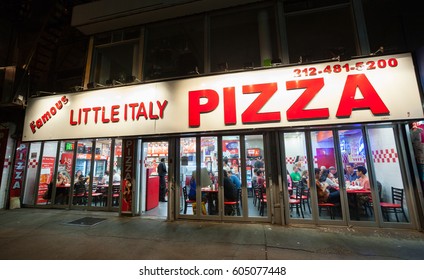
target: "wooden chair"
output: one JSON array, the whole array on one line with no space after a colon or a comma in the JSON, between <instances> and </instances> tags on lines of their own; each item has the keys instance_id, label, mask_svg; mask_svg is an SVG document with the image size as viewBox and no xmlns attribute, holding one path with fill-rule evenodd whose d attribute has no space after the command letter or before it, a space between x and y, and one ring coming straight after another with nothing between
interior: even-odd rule
<instances>
[{"instance_id":1,"label":"wooden chair","mask_svg":"<svg viewBox=\"0 0 424 280\"><path fill-rule=\"evenodd\" d=\"M187 208L189 204L191 205L197 201L193 200L190 200L188 197L187 190L187 186L184 186L182 189L183 193L184 205L184 209L183 213L186 214L187 212Z\"/></svg>"},{"instance_id":2,"label":"wooden chair","mask_svg":"<svg viewBox=\"0 0 424 280\"><path fill-rule=\"evenodd\" d=\"M394 213L396 217L397 222L399 222L399 220L398 213L402 213L404 218L408 223L409 221L406 215L403 205L404 191L403 189L391 187L392 202L380 202L380 206L382 210L383 218L384 216L385 220L389 222L390 220L389 214Z\"/></svg>"}]
</instances>

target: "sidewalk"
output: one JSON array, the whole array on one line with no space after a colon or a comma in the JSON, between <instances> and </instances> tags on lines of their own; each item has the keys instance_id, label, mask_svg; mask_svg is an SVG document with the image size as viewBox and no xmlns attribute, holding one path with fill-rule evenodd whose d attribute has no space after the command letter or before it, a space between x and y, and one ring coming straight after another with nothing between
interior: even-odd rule
<instances>
[{"instance_id":1,"label":"sidewalk","mask_svg":"<svg viewBox=\"0 0 424 280\"><path fill-rule=\"evenodd\" d=\"M94 212L71 210L35 209L0 210L0 260L49 260L53 259L66 260L182 260L190 259L207 260L242 260L246 259L271 260L314 260L319 259L364 260L368 259L383 260L424 260L424 233L411 230L378 229L335 227L294 227L266 224L183 221L169 222L141 217L119 217L117 213ZM69 223L86 217L104 219L91 226Z\"/></svg>"}]
</instances>

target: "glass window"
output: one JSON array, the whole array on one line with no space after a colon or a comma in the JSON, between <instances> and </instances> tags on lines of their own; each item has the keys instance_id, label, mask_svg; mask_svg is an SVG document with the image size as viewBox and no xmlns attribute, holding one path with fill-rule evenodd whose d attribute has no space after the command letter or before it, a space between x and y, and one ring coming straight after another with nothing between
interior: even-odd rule
<instances>
[{"instance_id":1,"label":"glass window","mask_svg":"<svg viewBox=\"0 0 424 280\"><path fill-rule=\"evenodd\" d=\"M148 25L146 28L146 42L144 67L144 78L147 80L190 75L203 73L204 33L203 17L194 17Z\"/></svg>"},{"instance_id":2,"label":"glass window","mask_svg":"<svg viewBox=\"0 0 424 280\"><path fill-rule=\"evenodd\" d=\"M266 186L265 169L263 135L247 135L245 138L245 149L246 171L247 192L248 196L247 203L247 212L249 217L268 217L268 212L267 195L268 189ZM242 200L246 202L246 199Z\"/></svg>"},{"instance_id":3,"label":"glass window","mask_svg":"<svg viewBox=\"0 0 424 280\"><path fill-rule=\"evenodd\" d=\"M346 189L347 199L349 206L350 219L354 220L371 221L375 219L372 204L371 186L372 186L369 176L368 168L366 159L367 155L366 143L361 129L356 129L339 131L339 135L340 147L344 169L344 177Z\"/></svg>"},{"instance_id":4,"label":"glass window","mask_svg":"<svg viewBox=\"0 0 424 280\"><path fill-rule=\"evenodd\" d=\"M71 182L71 177L74 171L73 172L74 163L73 165L74 155L74 151L75 141L60 141L58 169L56 170L58 171L56 189L55 204L65 205L69 204L69 198Z\"/></svg>"},{"instance_id":5,"label":"glass window","mask_svg":"<svg viewBox=\"0 0 424 280\"><path fill-rule=\"evenodd\" d=\"M139 77L139 43L138 36L134 39L129 39L136 36L123 36L129 32L123 31L118 31L121 36L117 36L114 32L112 37L108 34L97 35L95 39L95 43L106 43L113 39L114 44L95 45L93 54L92 71L90 80L91 82L87 87L107 86L133 82L136 77ZM140 34L139 28L137 28L128 33L133 34Z\"/></svg>"},{"instance_id":6,"label":"glass window","mask_svg":"<svg viewBox=\"0 0 424 280\"><path fill-rule=\"evenodd\" d=\"M26 173L25 187L23 199L23 204L30 205L34 205L34 195L37 189L36 179L37 173L37 168L39 164L40 158L41 142L33 142L30 146L28 160L28 167Z\"/></svg>"},{"instance_id":7,"label":"glass window","mask_svg":"<svg viewBox=\"0 0 424 280\"><path fill-rule=\"evenodd\" d=\"M113 177L112 178L112 207L117 208L119 208L120 202L121 185L122 171L120 167L122 166L122 140L120 139L116 139L115 142L113 164L114 171L114 175L110 174L108 175Z\"/></svg>"},{"instance_id":8,"label":"glass window","mask_svg":"<svg viewBox=\"0 0 424 280\"><path fill-rule=\"evenodd\" d=\"M188 138L180 138L180 180L181 184L180 197L180 213L190 215L196 215L195 210L197 207L197 194L198 190L196 182L196 172L197 168L196 163L196 137L190 137Z\"/></svg>"},{"instance_id":9,"label":"glass window","mask_svg":"<svg viewBox=\"0 0 424 280\"><path fill-rule=\"evenodd\" d=\"M382 51L379 51L378 54L387 53L394 53L406 51L405 32L411 31L415 28L414 24L411 25L411 29L405 27L406 22L401 21L403 16L402 13L403 9L399 9L399 1L387 0L375 0L373 1L362 1L370 47L370 51L373 53L377 52L382 47L383 47ZM411 36L412 39L415 36Z\"/></svg>"},{"instance_id":10,"label":"glass window","mask_svg":"<svg viewBox=\"0 0 424 280\"><path fill-rule=\"evenodd\" d=\"M218 144L217 137L201 137L201 156L200 179L202 211L202 215L218 215L219 199L218 191L219 193L218 182L219 173L218 169L217 152ZM203 207L205 208L203 211Z\"/></svg>"},{"instance_id":11,"label":"glass window","mask_svg":"<svg viewBox=\"0 0 424 280\"><path fill-rule=\"evenodd\" d=\"M339 220L342 219L342 212L340 206L340 194L338 180L340 180L335 177L339 177L337 169L333 132L331 131L317 131L311 133L312 150L314 163L314 177L315 185L311 186L311 191L315 191L318 202L319 218L324 220L331 219L335 219Z\"/></svg>"},{"instance_id":12,"label":"glass window","mask_svg":"<svg viewBox=\"0 0 424 280\"><path fill-rule=\"evenodd\" d=\"M56 141L44 142L44 147L43 154L41 160L40 177L38 187L38 191L36 203L38 205L43 205L50 204L53 197L53 188L54 184L53 183L57 176L54 176L56 161L57 148L58 142Z\"/></svg>"},{"instance_id":13,"label":"glass window","mask_svg":"<svg viewBox=\"0 0 424 280\"><path fill-rule=\"evenodd\" d=\"M377 190L378 200L382 202L382 211L384 222L410 222L407 198L404 188L399 158L394 136L394 132L392 128L374 128L368 130L370 141L370 147L373 157L373 161L375 176L377 180ZM390 208L394 204L398 204L400 208ZM372 206L373 203L372 198L369 202Z\"/></svg>"},{"instance_id":14,"label":"glass window","mask_svg":"<svg viewBox=\"0 0 424 280\"><path fill-rule=\"evenodd\" d=\"M93 182L92 201L91 206L99 207L102 206L107 206L108 200L109 186L109 182L114 178L113 172L112 175L109 168L110 166L110 160L112 140L110 139L97 139L95 145L95 152L94 167Z\"/></svg>"},{"instance_id":15,"label":"glass window","mask_svg":"<svg viewBox=\"0 0 424 280\"><path fill-rule=\"evenodd\" d=\"M272 8L262 8L258 10L239 10L233 13L229 14L214 15L210 17L211 47L210 57L211 63L211 71L213 72L256 67L270 65L271 60L278 57L274 12Z\"/></svg>"},{"instance_id":16,"label":"glass window","mask_svg":"<svg viewBox=\"0 0 424 280\"><path fill-rule=\"evenodd\" d=\"M75 169L74 187L73 198L73 205L87 205L88 201L88 195L90 180L92 177L91 170L92 148L93 145L92 140L80 140L77 144L77 151Z\"/></svg>"},{"instance_id":17,"label":"glass window","mask_svg":"<svg viewBox=\"0 0 424 280\"><path fill-rule=\"evenodd\" d=\"M305 134L304 132L293 132L291 133L284 133L285 159L288 185L287 186L287 190L289 201L289 208L290 218L297 219L311 219L312 215L311 214L310 197L309 180L308 167L306 147Z\"/></svg>"},{"instance_id":18,"label":"glass window","mask_svg":"<svg viewBox=\"0 0 424 280\"><path fill-rule=\"evenodd\" d=\"M310 13L304 13L286 14L286 21L290 63L309 62L320 60L346 56L347 57L357 54L355 41L356 35L351 12L350 6Z\"/></svg>"},{"instance_id":19,"label":"glass window","mask_svg":"<svg viewBox=\"0 0 424 280\"><path fill-rule=\"evenodd\" d=\"M240 136L224 136L222 139L223 167L223 174L224 206L224 215L229 216L241 216L241 201L240 203L241 195L241 182L243 174L241 166L240 155Z\"/></svg>"}]
</instances>

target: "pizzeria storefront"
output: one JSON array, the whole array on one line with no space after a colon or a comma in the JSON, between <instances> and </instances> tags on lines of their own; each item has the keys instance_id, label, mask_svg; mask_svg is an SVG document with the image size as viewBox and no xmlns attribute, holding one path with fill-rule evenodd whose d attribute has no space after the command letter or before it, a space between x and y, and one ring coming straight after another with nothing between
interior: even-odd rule
<instances>
[{"instance_id":1,"label":"pizzeria storefront","mask_svg":"<svg viewBox=\"0 0 424 280\"><path fill-rule=\"evenodd\" d=\"M248 221L282 224L315 224L356 225L378 227L420 228L419 215L422 191L409 139L409 123L423 119L422 101L411 54L359 58L346 61L331 61L307 65L275 67L159 82L145 83L30 99L26 112L23 142L19 146L24 153L26 169L22 179L21 195L23 206L115 211L123 215L159 215L169 220L182 219L199 219L219 221ZM337 201L321 203L318 196L315 169L330 170L338 197ZM224 175L222 170L228 170L241 181L236 200L228 201L224 194ZM166 185L166 202L159 201L160 185L157 167L163 157L167 168ZM363 189L356 177L349 181L350 167L358 176L364 174L369 181L369 188ZM304 183L293 181L292 172L301 174ZM195 190L194 198L189 196L191 187ZM259 176L263 182L258 188Z\"/></svg>"}]
</instances>

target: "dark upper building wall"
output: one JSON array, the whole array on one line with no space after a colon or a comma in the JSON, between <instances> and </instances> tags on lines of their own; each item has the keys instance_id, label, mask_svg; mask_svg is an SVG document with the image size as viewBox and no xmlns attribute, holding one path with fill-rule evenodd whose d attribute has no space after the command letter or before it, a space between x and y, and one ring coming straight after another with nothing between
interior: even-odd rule
<instances>
[{"instance_id":1,"label":"dark upper building wall","mask_svg":"<svg viewBox=\"0 0 424 280\"><path fill-rule=\"evenodd\" d=\"M137 25L195 14L213 10L227 8L255 2L262 2L257 0L199 0L195 1L191 0L173 0L169 1L155 0L146 0L142 1L136 0L102 0L81 5L75 6L73 12L72 22L71 24L85 34L89 35Z\"/></svg>"}]
</instances>

